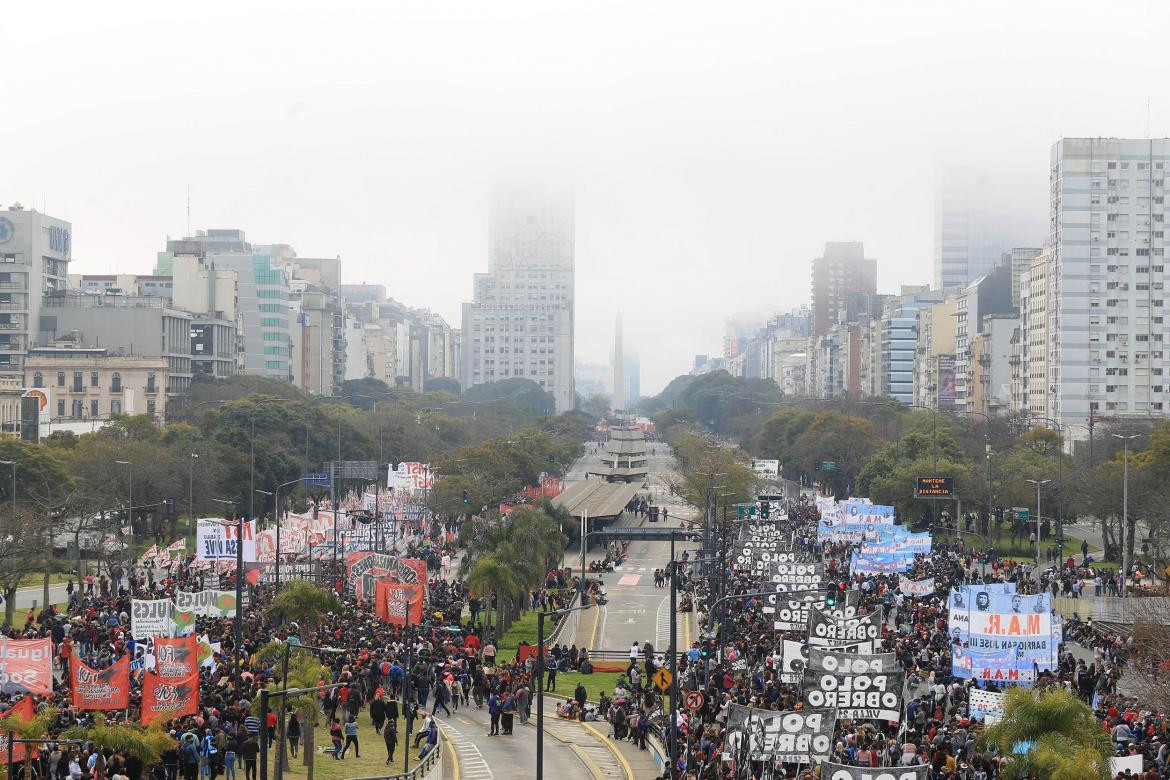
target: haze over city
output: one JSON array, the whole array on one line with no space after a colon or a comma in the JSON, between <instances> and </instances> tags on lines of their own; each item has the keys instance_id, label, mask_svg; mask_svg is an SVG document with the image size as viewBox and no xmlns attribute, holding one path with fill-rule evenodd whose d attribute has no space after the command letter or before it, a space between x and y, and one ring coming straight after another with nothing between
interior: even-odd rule
<instances>
[{"instance_id":1,"label":"haze over city","mask_svg":"<svg viewBox=\"0 0 1170 780\"><path fill-rule=\"evenodd\" d=\"M721 351L724 319L742 310L786 310L809 301L809 264L827 241L861 241L877 263L879 292L931 280L935 177L956 165L991 177L1007 207L1035 229L1034 247L1046 238L1049 148L1061 136L1162 136L1170 132L1161 61L1170 9L1162 2L1112 4L1107 25L1093 22L1101 6L1087 3L987 3L971 6L913 3L562 4L498 2L489 4L353 4L329 10L284 4L204 4L186 11L152 4L58 9L23 3L6 11L4 45L8 65L0 188L4 207L16 201L70 221L75 229L73 273L150 272L159 249L193 229L241 227L254 242L289 242L303 256L342 257L342 281L384 284L395 299L439 312L456 328L475 273L486 270L489 202L494 187L519 173L546 175L572 189L576 208L576 360L607 362L616 310L624 313L627 347L640 351L644 394L690 368L693 354Z\"/></svg>"}]
</instances>

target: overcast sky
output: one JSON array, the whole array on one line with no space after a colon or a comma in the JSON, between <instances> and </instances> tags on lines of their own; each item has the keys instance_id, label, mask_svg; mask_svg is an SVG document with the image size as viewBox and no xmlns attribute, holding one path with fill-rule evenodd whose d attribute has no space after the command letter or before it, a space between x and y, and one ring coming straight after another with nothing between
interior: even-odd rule
<instances>
[{"instance_id":1,"label":"overcast sky","mask_svg":"<svg viewBox=\"0 0 1170 780\"><path fill-rule=\"evenodd\" d=\"M627 345L641 351L644 393L687 370L695 353L720 352L724 318L744 309L796 307L809 301L810 261L828 240L860 240L878 261L879 293L930 280L936 172L961 163L1007 181L1011 201L1041 232L1046 224L1048 149L1059 136L1127 136L1168 135L1169 2L709 2L490 2L270 3L12 4L0 25L5 67L0 118L0 205L20 201L73 222L75 273L149 272L167 237L186 233L189 188L192 228L241 227L255 243L291 243L302 256L342 256L344 281L381 283L403 303L435 309L457 327L474 271L486 270L488 196L494 184L519 171L558 171L577 193L577 361L608 361L615 310L623 309Z\"/></svg>"}]
</instances>

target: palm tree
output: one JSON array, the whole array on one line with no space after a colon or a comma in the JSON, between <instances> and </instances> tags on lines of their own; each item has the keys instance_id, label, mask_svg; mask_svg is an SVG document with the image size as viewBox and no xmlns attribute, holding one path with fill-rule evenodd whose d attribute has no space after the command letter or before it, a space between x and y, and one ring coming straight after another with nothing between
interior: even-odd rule
<instances>
[{"instance_id":1,"label":"palm tree","mask_svg":"<svg viewBox=\"0 0 1170 780\"><path fill-rule=\"evenodd\" d=\"M16 737L27 740L42 740L50 736L59 715L59 711L52 708L46 708L31 718L25 718L18 713L10 713L0 721L0 729L13 732ZM26 743L25 757L33 756L42 746L38 743ZM24 773L26 777L30 776L32 762L26 759L23 764ZM9 745L9 751L14 746Z\"/></svg>"},{"instance_id":2,"label":"palm tree","mask_svg":"<svg viewBox=\"0 0 1170 780\"><path fill-rule=\"evenodd\" d=\"M319 625L324 615L329 612L339 612L343 609L341 604L333 593L304 580L292 580L275 596L266 614L268 619L277 622L294 621L308 628L314 628Z\"/></svg>"},{"instance_id":3,"label":"palm tree","mask_svg":"<svg viewBox=\"0 0 1170 780\"><path fill-rule=\"evenodd\" d=\"M134 723L108 723L102 713L95 714L94 725L88 728L79 726L70 727L60 734L63 738L87 741L110 749L115 752L123 752L134 756L147 766L158 763L163 752L176 746L176 740L162 730L161 721L150 727L144 727ZM98 762L104 765L104 758L99 750L98 755Z\"/></svg>"},{"instance_id":4,"label":"palm tree","mask_svg":"<svg viewBox=\"0 0 1170 780\"><path fill-rule=\"evenodd\" d=\"M1071 693L1057 688L1042 690L1015 687L1007 692L1003 719L984 730L980 738L981 745L995 750L1002 755L1017 757L1003 767L1005 780L1034 777L1044 780L1108 780L1111 776L1108 760L1114 753L1111 740L1087 705ZM1022 756L1016 752L1021 745L1029 747Z\"/></svg>"},{"instance_id":5,"label":"palm tree","mask_svg":"<svg viewBox=\"0 0 1170 780\"><path fill-rule=\"evenodd\" d=\"M298 653L289 655L287 682L287 688L312 688L332 679L331 671L319 662L313 654ZM309 780L313 780L314 768L314 733L318 712L315 694L310 693L285 700L284 707L292 706L301 719L304 738L303 754ZM271 642L257 651L257 657L264 661L278 661L289 647L283 642ZM281 771L288 767L282 741L278 746L279 751L278 766ZM258 695L252 703L253 714L260 714L260 700ZM270 692L282 689L273 681L266 686ZM283 706L280 715L280 733L283 738L284 726Z\"/></svg>"},{"instance_id":6,"label":"palm tree","mask_svg":"<svg viewBox=\"0 0 1170 780\"><path fill-rule=\"evenodd\" d=\"M491 552L477 559L468 575L466 582L472 593L481 597L493 595L498 599L515 597L523 593L523 586L517 578L514 570L509 564ZM491 628L491 603L489 599L487 625Z\"/></svg>"}]
</instances>

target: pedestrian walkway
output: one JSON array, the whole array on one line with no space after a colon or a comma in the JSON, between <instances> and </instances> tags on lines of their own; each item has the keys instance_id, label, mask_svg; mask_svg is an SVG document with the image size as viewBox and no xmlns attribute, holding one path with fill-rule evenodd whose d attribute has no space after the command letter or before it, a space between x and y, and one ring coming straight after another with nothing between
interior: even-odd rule
<instances>
[{"instance_id":1,"label":"pedestrian walkway","mask_svg":"<svg viewBox=\"0 0 1170 780\"><path fill-rule=\"evenodd\" d=\"M454 761L445 763L444 776L461 780L494 780L494 775L488 763L477 746L470 738L448 723L440 723L440 728L447 741L449 748L449 755L454 755Z\"/></svg>"}]
</instances>

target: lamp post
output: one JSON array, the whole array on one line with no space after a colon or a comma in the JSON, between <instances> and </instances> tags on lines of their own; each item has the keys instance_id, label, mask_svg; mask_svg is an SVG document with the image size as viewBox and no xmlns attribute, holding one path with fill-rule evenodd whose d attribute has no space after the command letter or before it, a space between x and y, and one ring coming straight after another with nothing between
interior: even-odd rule
<instances>
[{"instance_id":1,"label":"lamp post","mask_svg":"<svg viewBox=\"0 0 1170 780\"><path fill-rule=\"evenodd\" d=\"M284 716L287 702L288 686L287 676L291 651L294 647L315 652L331 654L343 654L343 650L330 647L319 647L302 644L297 637L291 636L286 639L282 656L281 691L276 693L264 689L261 693L261 743L259 755L259 777L263 780L267 780L268 742L267 716L269 711L269 696L276 695L281 698L280 711L278 718L278 734L276 776L281 778L285 767L285 748L286 726Z\"/></svg>"},{"instance_id":2,"label":"lamp post","mask_svg":"<svg viewBox=\"0 0 1170 780\"><path fill-rule=\"evenodd\" d=\"M194 451L189 454L189 479L188 510L188 529L194 517L193 504L193 483L194 463L198 456ZM177 530L173 528L172 531Z\"/></svg>"},{"instance_id":3,"label":"lamp post","mask_svg":"<svg viewBox=\"0 0 1170 780\"><path fill-rule=\"evenodd\" d=\"M1060 446L1058 450L1058 499L1056 517L1058 550L1063 561L1063 545L1064 541L1063 530L1063 467L1064 445L1064 429L1062 425L1052 418L1030 415L1027 420L1040 420L1050 425L1057 434L1060 441Z\"/></svg>"},{"instance_id":4,"label":"lamp post","mask_svg":"<svg viewBox=\"0 0 1170 780\"><path fill-rule=\"evenodd\" d=\"M127 524L129 528L129 533L132 539L134 532L132 522L133 492L133 465L131 461L115 460L116 464L128 466L129 482L129 496L127 506Z\"/></svg>"},{"instance_id":5,"label":"lamp post","mask_svg":"<svg viewBox=\"0 0 1170 780\"><path fill-rule=\"evenodd\" d=\"M280 568L281 558L281 517L279 499L280 490L285 487L299 483L300 479L283 482L275 488L274 499L274 506L276 530L275 573L276 588L278 592L281 584Z\"/></svg>"},{"instance_id":6,"label":"lamp post","mask_svg":"<svg viewBox=\"0 0 1170 780\"><path fill-rule=\"evenodd\" d=\"M1037 584L1040 580L1041 544L1040 534L1041 512L1041 486L1050 482L1053 480L1047 479L1040 480L1028 479L1026 481L1036 486L1036 548L1037 566L1036 570Z\"/></svg>"},{"instance_id":7,"label":"lamp post","mask_svg":"<svg viewBox=\"0 0 1170 780\"><path fill-rule=\"evenodd\" d=\"M234 642L236 659L234 665L234 678L238 684L241 675L240 662L243 656L242 649L242 615L243 611L242 598L243 564L244 520L242 515L234 517L237 526L236 555L236 614L234 620ZM224 499L214 499L212 500L229 506L233 515L239 515L235 511L235 502ZM254 503L254 490L250 500ZM229 523L220 523L226 527L230 525Z\"/></svg>"},{"instance_id":8,"label":"lamp post","mask_svg":"<svg viewBox=\"0 0 1170 780\"><path fill-rule=\"evenodd\" d=\"M1112 434L1116 438L1123 440L1123 514L1120 539L1121 543L1121 573L1120 577L1121 595L1124 599L1127 592L1127 587L1126 583L1128 571L1128 546L1126 537L1128 530L1128 444L1130 440L1138 438L1139 434L1128 435Z\"/></svg>"},{"instance_id":9,"label":"lamp post","mask_svg":"<svg viewBox=\"0 0 1170 780\"><path fill-rule=\"evenodd\" d=\"M537 694L536 705L537 710L536 761L536 780L543 780L543 753L544 721L543 698L544 674L546 659L544 644L544 621L547 616L562 616L572 612L588 609L590 605L580 605L565 610L549 611L542 611L537 613L538 620L537 645Z\"/></svg>"}]
</instances>

